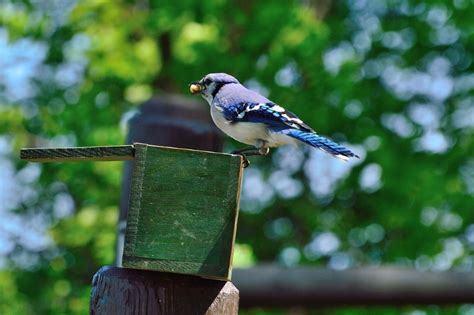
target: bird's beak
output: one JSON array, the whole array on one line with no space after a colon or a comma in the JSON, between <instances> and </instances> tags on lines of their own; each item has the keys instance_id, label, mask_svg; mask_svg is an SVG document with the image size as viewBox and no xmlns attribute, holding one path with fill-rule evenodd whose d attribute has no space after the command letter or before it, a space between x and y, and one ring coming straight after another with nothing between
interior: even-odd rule
<instances>
[{"instance_id":1,"label":"bird's beak","mask_svg":"<svg viewBox=\"0 0 474 315\"><path fill-rule=\"evenodd\" d=\"M205 89L204 85L199 82L200 81L196 81L189 84L189 86L190 92L193 94L198 93Z\"/></svg>"}]
</instances>

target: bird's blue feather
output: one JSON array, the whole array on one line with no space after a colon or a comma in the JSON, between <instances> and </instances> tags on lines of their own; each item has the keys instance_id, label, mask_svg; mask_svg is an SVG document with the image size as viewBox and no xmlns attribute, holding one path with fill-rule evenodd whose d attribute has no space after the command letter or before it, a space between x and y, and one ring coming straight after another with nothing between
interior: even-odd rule
<instances>
[{"instance_id":1,"label":"bird's blue feather","mask_svg":"<svg viewBox=\"0 0 474 315\"><path fill-rule=\"evenodd\" d=\"M347 158L354 157L360 158L347 148L313 132L308 132L300 130L294 129L288 128L290 129L272 129L273 132L277 133L284 134L293 138L329 153L335 156L342 156Z\"/></svg>"},{"instance_id":2,"label":"bird's blue feather","mask_svg":"<svg viewBox=\"0 0 474 315\"><path fill-rule=\"evenodd\" d=\"M270 128L293 128L307 131L309 132L313 130L303 122L294 114L271 102L265 103L255 103L241 102L239 103L227 105L223 110L224 115L227 120L234 123L239 122L264 123Z\"/></svg>"}]
</instances>

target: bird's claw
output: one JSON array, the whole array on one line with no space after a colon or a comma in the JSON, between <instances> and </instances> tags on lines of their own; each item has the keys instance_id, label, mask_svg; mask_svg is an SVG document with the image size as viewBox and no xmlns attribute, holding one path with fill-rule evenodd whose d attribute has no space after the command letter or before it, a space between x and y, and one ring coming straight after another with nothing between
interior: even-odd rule
<instances>
[{"instance_id":1,"label":"bird's claw","mask_svg":"<svg viewBox=\"0 0 474 315\"><path fill-rule=\"evenodd\" d=\"M250 164L250 162L245 154L238 152L234 153L234 151L232 154L240 155L242 158L242 160L243 168L247 168Z\"/></svg>"},{"instance_id":2,"label":"bird's claw","mask_svg":"<svg viewBox=\"0 0 474 315\"><path fill-rule=\"evenodd\" d=\"M250 164L250 162L246 156L244 154L243 157L243 168L247 168Z\"/></svg>"}]
</instances>

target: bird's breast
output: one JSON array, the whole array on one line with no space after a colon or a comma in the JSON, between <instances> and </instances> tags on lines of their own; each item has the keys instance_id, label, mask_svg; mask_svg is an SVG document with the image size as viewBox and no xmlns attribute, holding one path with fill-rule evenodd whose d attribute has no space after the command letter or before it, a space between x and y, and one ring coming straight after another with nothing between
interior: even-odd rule
<instances>
[{"instance_id":1,"label":"bird's breast","mask_svg":"<svg viewBox=\"0 0 474 315\"><path fill-rule=\"evenodd\" d=\"M213 120L217 127L229 136L240 142L251 145L255 145L258 140L266 140L269 136L265 125L260 123L239 122L231 123L225 119L223 113L218 110L215 106L211 106L211 115Z\"/></svg>"}]
</instances>

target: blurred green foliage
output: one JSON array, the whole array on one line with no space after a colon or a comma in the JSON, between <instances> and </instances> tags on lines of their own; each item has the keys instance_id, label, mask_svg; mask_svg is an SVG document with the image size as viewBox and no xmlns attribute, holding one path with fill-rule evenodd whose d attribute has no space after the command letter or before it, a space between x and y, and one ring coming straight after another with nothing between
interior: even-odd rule
<instances>
[{"instance_id":1,"label":"blurred green foliage","mask_svg":"<svg viewBox=\"0 0 474 315\"><path fill-rule=\"evenodd\" d=\"M2 180L9 198L1 209L0 242L0 314L82 314L88 311L91 277L100 266L113 263L122 164L118 163L79 163L34 165L17 160L19 148L28 146L103 145L124 143L126 114L153 95L165 93L187 93L187 83L212 72L227 72L294 112L320 133L349 144L362 156L361 160L343 165L316 151L283 149L269 157L253 159L252 168L246 170L236 256L236 265L247 266L269 260L288 265L313 264L339 269L368 264L394 264L426 270L471 270L474 263L474 86L472 56L474 45L473 2L468 0L436 0L421 2L402 0L364 1L193 1L124 0L118 1L1 1L0 7L0 149ZM474 307L464 306L457 308L421 308L417 314L472 314ZM360 308L322 311L333 314L360 314L368 311ZM379 314L399 314L402 309L372 309ZM36 239L46 233L43 243ZM247 314L263 314L258 309Z\"/></svg>"}]
</instances>

